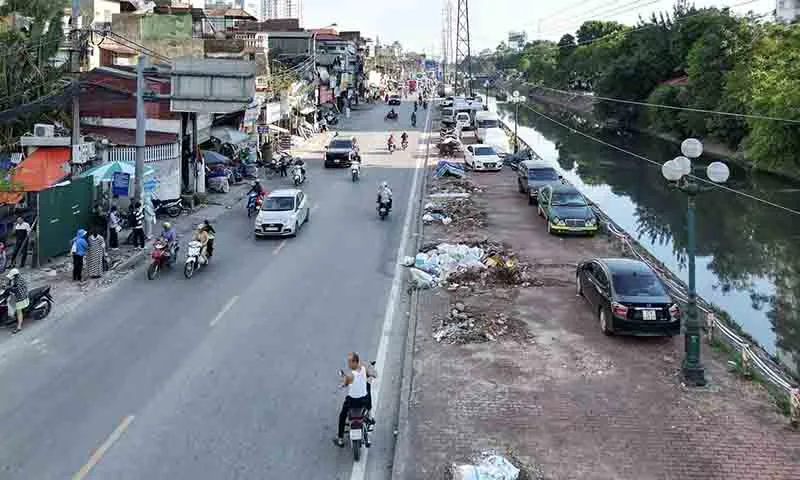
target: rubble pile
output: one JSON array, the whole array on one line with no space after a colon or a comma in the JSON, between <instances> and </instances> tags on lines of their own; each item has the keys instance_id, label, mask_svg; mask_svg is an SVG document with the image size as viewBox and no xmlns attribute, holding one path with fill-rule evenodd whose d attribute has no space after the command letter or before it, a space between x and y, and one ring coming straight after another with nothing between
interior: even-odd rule
<instances>
[{"instance_id":1,"label":"rubble pile","mask_svg":"<svg viewBox=\"0 0 800 480\"><path fill-rule=\"evenodd\" d=\"M480 343L495 340L507 334L510 328L511 322L503 312L495 315L479 312L472 312L461 302L455 304L447 317L440 319L440 326L434 332L433 336L436 341L451 344Z\"/></svg>"},{"instance_id":2,"label":"rubble pile","mask_svg":"<svg viewBox=\"0 0 800 480\"><path fill-rule=\"evenodd\" d=\"M483 191L468 178L452 177L440 177L434 182L429 183L429 194L461 194L480 193Z\"/></svg>"},{"instance_id":3,"label":"rubble pile","mask_svg":"<svg viewBox=\"0 0 800 480\"><path fill-rule=\"evenodd\" d=\"M427 223L440 222L445 225L449 225L454 222L460 229L480 229L485 227L487 222L487 216L485 211L477 206L470 198L457 198L442 199L441 201L427 203L424 207L423 221Z\"/></svg>"}]
</instances>

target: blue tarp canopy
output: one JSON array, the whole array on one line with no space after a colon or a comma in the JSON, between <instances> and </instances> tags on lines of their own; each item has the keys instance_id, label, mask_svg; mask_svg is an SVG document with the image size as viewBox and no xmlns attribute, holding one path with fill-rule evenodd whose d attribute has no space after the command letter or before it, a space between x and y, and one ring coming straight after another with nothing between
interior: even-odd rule
<instances>
[{"instance_id":1,"label":"blue tarp canopy","mask_svg":"<svg viewBox=\"0 0 800 480\"><path fill-rule=\"evenodd\" d=\"M437 177L441 177L447 175L458 177L464 177L465 173L464 169L462 165L458 163L445 160L440 160L437 165L436 174Z\"/></svg>"},{"instance_id":2,"label":"blue tarp canopy","mask_svg":"<svg viewBox=\"0 0 800 480\"><path fill-rule=\"evenodd\" d=\"M211 165L228 164L232 161L227 157L217 152L205 150L201 150L205 164L207 165Z\"/></svg>"}]
</instances>

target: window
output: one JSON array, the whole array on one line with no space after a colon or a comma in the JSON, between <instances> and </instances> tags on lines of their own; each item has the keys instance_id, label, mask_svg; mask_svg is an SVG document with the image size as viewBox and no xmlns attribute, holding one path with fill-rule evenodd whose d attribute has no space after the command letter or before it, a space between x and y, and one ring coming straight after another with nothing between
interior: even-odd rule
<instances>
[{"instance_id":1,"label":"window","mask_svg":"<svg viewBox=\"0 0 800 480\"><path fill-rule=\"evenodd\" d=\"M533 180L537 180L550 181L558 179L558 175L554 169L550 168L533 168L528 171L529 179Z\"/></svg>"},{"instance_id":2,"label":"window","mask_svg":"<svg viewBox=\"0 0 800 480\"><path fill-rule=\"evenodd\" d=\"M290 211L294 209L295 198L291 197L267 197L263 203L262 210L269 211Z\"/></svg>"},{"instance_id":3,"label":"window","mask_svg":"<svg viewBox=\"0 0 800 480\"><path fill-rule=\"evenodd\" d=\"M299 207L301 205L304 198L304 195L301 191L297 196L296 205Z\"/></svg>"},{"instance_id":4,"label":"window","mask_svg":"<svg viewBox=\"0 0 800 480\"><path fill-rule=\"evenodd\" d=\"M478 156L481 156L496 155L496 154L495 150L491 147L478 147L474 149L474 154Z\"/></svg>"},{"instance_id":5,"label":"window","mask_svg":"<svg viewBox=\"0 0 800 480\"><path fill-rule=\"evenodd\" d=\"M485 120L480 120L477 122L478 128L486 129L493 128L499 128L499 121L494 119L483 119Z\"/></svg>"},{"instance_id":6,"label":"window","mask_svg":"<svg viewBox=\"0 0 800 480\"><path fill-rule=\"evenodd\" d=\"M558 192L553 195L552 205L557 206L568 206L577 207L586 206L585 200L581 194L577 192Z\"/></svg>"},{"instance_id":7,"label":"window","mask_svg":"<svg viewBox=\"0 0 800 480\"><path fill-rule=\"evenodd\" d=\"M601 286L605 288L608 287L608 279L603 269L596 265L593 270L593 274L595 278Z\"/></svg>"},{"instance_id":8,"label":"window","mask_svg":"<svg viewBox=\"0 0 800 480\"><path fill-rule=\"evenodd\" d=\"M615 292L622 296L668 296L659 279L652 272L644 271L638 271L636 272L626 272L612 275Z\"/></svg>"},{"instance_id":9,"label":"window","mask_svg":"<svg viewBox=\"0 0 800 480\"><path fill-rule=\"evenodd\" d=\"M349 140L335 140L330 143L330 148L335 149L348 149L352 148L352 142Z\"/></svg>"}]
</instances>

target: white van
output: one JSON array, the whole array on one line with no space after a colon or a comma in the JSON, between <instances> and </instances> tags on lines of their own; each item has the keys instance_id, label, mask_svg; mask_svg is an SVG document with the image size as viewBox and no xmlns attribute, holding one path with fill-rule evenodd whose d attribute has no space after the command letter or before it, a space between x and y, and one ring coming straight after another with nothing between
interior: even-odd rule
<instances>
[{"instance_id":1,"label":"white van","mask_svg":"<svg viewBox=\"0 0 800 480\"><path fill-rule=\"evenodd\" d=\"M486 145L492 146L495 150L500 158L503 158L510 153L510 144L508 136L502 128L490 128L485 131L483 140L480 142Z\"/></svg>"},{"instance_id":2,"label":"white van","mask_svg":"<svg viewBox=\"0 0 800 480\"><path fill-rule=\"evenodd\" d=\"M475 120L476 135L479 142L482 142L485 138L487 130L493 128L500 128L500 123L499 118L496 112L486 111L478 111L475 115Z\"/></svg>"}]
</instances>

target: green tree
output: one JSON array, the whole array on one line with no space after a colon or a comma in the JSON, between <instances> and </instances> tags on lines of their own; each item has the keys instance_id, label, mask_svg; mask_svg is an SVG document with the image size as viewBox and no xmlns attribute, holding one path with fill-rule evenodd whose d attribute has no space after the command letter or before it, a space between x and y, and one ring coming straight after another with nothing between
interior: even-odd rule
<instances>
[{"instance_id":1,"label":"green tree","mask_svg":"<svg viewBox=\"0 0 800 480\"><path fill-rule=\"evenodd\" d=\"M607 36L617 32L626 30L628 27L618 22L597 20L590 20L583 23L576 32L577 40L578 45L585 44Z\"/></svg>"}]
</instances>

